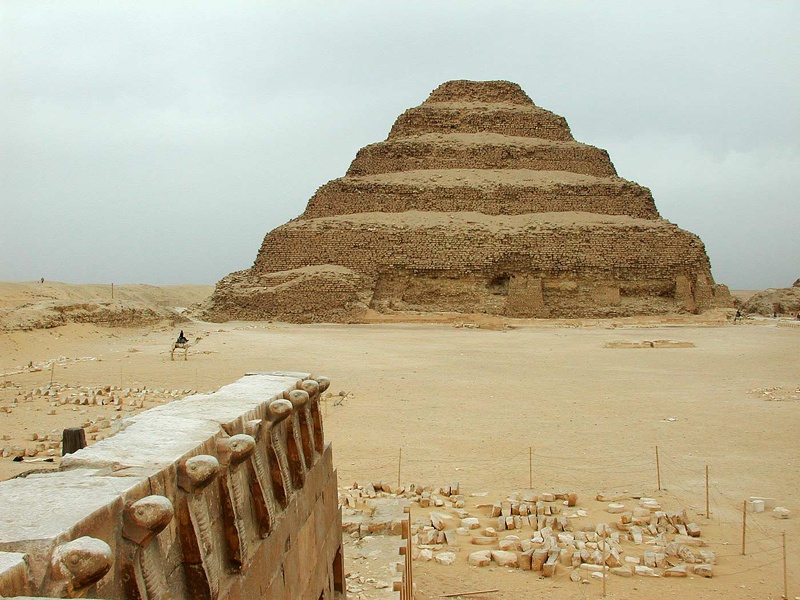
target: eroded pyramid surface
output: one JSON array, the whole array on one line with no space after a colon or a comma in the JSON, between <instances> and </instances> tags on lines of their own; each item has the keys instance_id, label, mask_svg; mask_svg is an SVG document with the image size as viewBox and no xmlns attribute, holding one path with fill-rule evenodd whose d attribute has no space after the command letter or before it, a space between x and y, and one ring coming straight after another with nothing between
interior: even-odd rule
<instances>
[{"instance_id":1,"label":"eroded pyramid surface","mask_svg":"<svg viewBox=\"0 0 800 600\"><path fill-rule=\"evenodd\" d=\"M694 312L731 303L726 287L714 284L708 258L700 238L661 218L648 188L618 177L606 151L575 141L564 118L535 105L519 86L508 81L458 81L443 83L422 104L400 115L385 140L360 149L345 175L320 187L301 216L267 234L252 267L221 279L202 316L212 320L259 320L359 322L369 311L483 313L519 317L605 317Z\"/></svg>"}]
</instances>

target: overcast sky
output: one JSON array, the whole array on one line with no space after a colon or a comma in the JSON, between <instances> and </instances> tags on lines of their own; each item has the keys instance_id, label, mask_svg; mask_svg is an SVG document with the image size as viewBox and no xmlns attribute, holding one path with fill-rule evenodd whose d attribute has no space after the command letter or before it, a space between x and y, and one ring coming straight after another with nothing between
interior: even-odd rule
<instances>
[{"instance_id":1,"label":"overcast sky","mask_svg":"<svg viewBox=\"0 0 800 600\"><path fill-rule=\"evenodd\" d=\"M384 139L398 114L422 102L437 85L451 79L506 79L519 83L536 104L566 117L577 140L607 149L620 175L650 188L663 217L703 238L716 281L737 290L787 286L800 276L800 3L792 0L588 1L325 1L109 2L3 0L0 6L0 280L53 280L94 283L214 283L227 273L251 266L265 233L300 214L317 187L344 174L359 147Z\"/></svg>"}]
</instances>

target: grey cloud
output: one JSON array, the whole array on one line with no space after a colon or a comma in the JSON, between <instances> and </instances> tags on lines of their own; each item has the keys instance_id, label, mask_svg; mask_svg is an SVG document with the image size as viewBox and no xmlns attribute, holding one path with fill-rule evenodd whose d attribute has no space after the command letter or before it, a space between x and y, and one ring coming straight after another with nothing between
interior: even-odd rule
<instances>
[{"instance_id":1,"label":"grey cloud","mask_svg":"<svg viewBox=\"0 0 800 600\"><path fill-rule=\"evenodd\" d=\"M567 117L577 139L608 149L621 175L651 187L662 215L705 239L717 279L734 287L785 286L800 275L795 198L800 150L800 44L795 33L800 22L800 4L785 2L492 2L458 1L408 2L174 2L170 3L30 2L7 0L0 9L4 85L0 91L3 217L0 221L0 279L54 278L68 281L213 282L228 272L250 266L264 233L299 214L316 188L345 171L359 147L384 138L398 113L421 102L438 83L455 78L514 80L539 104Z\"/></svg>"}]
</instances>

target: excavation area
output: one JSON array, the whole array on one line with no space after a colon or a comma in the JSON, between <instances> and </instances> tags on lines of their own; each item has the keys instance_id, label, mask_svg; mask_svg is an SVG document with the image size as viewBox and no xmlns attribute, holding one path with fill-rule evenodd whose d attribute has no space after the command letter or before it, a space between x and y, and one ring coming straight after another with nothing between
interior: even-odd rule
<instances>
[{"instance_id":1,"label":"excavation area","mask_svg":"<svg viewBox=\"0 0 800 600\"><path fill-rule=\"evenodd\" d=\"M174 327L108 328L83 323L0 335L0 452L0 475L5 479L34 468L58 468L60 432L66 427L85 427L89 445L114 433L123 417L195 393L215 390L252 371L304 371L332 379L322 402L325 439L332 442L345 521L345 568L350 598L391 598L401 537L391 523L410 505L412 529L417 534L412 573L421 599L482 590L499 590L469 597L493 599L602 597L603 580L586 567L576 569L560 560L547 574L501 563L491 552L508 551L520 555L547 545L544 533L581 541L591 554L602 544L619 544L621 567L647 567L661 527L703 543L689 546L695 558L714 559L712 578L689 567L685 576L663 577L671 558L654 568L659 575L609 576L605 579L607 597L778 598L783 593L782 534L786 534L790 597L800 588L798 573L800 458L796 436L800 425L800 328L787 321L766 319L734 325L702 318L545 321L470 319L352 325L186 322ZM642 542L614 539L625 512L643 520L643 509L657 515L653 531L641 520ZM179 330L200 343L170 360L170 348ZM741 514L751 496L768 499L747 515L744 555ZM389 512L388 526L368 528L376 513ZM488 549L489 564L478 567L469 555Z\"/></svg>"}]
</instances>

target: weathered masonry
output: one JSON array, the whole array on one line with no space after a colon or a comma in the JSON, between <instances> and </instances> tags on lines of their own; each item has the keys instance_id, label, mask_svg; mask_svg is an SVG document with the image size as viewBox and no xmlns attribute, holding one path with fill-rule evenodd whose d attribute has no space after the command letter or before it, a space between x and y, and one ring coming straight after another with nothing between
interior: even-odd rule
<instances>
[{"instance_id":1,"label":"weathered masonry","mask_svg":"<svg viewBox=\"0 0 800 600\"><path fill-rule=\"evenodd\" d=\"M649 189L619 177L606 151L575 140L564 118L535 105L519 86L507 81L450 81L439 86L421 105L406 111L397 119L386 140L361 148L344 176L319 187L301 216L267 234L252 267L223 277L202 313L205 319L359 322L371 310L379 312L439 312L482 313L520 317L604 317L695 312L731 303L727 288L714 284L708 257L700 238L661 218Z\"/></svg>"},{"instance_id":2,"label":"weathered masonry","mask_svg":"<svg viewBox=\"0 0 800 600\"><path fill-rule=\"evenodd\" d=\"M340 514L331 446L324 442L319 395L329 384L327 378L284 372L250 374L212 394L194 396L129 417L119 434L63 458L62 470L0 483L0 596L68 598L83 597L120 600L285 599L337 600L345 597Z\"/></svg>"}]
</instances>

